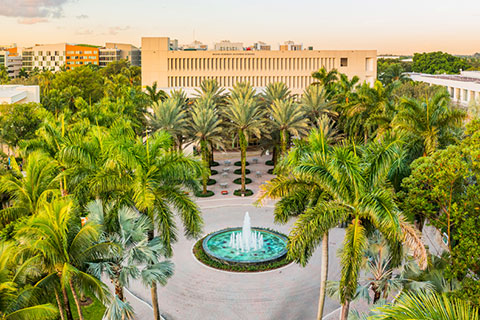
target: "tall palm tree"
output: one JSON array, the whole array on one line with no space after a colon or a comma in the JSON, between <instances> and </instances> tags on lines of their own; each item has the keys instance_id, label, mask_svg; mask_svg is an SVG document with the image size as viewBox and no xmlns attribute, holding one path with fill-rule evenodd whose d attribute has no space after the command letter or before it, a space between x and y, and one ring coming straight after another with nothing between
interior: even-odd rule
<instances>
[{"instance_id":1,"label":"tall palm tree","mask_svg":"<svg viewBox=\"0 0 480 320\"><path fill-rule=\"evenodd\" d=\"M282 155L284 155L287 151L287 146L290 134L299 137L305 134L308 128L308 121L302 108L291 99L283 100L276 99L270 106L269 111L272 127L280 132L280 143Z\"/></svg>"},{"instance_id":2,"label":"tall palm tree","mask_svg":"<svg viewBox=\"0 0 480 320\"><path fill-rule=\"evenodd\" d=\"M225 117L230 120L226 124L239 143L241 154L241 194L246 194L245 183L246 153L249 139L252 135L260 139L262 128L264 121L263 116L264 112L261 108L259 104L253 88L247 83L237 83L234 87L228 100L228 104L225 110Z\"/></svg>"},{"instance_id":3,"label":"tall palm tree","mask_svg":"<svg viewBox=\"0 0 480 320\"><path fill-rule=\"evenodd\" d=\"M312 77L318 82L314 82L313 85L320 85L324 87L326 91L328 97L331 97L335 92L335 83L338 79L338 71L335 69L328 71L323 67L317 71L312 73Z\"/></svg>"},{"instance_id":4,"label":"tall palm tree","mask_svg":"<svg viewBox=\"0 0 480 320\"><path fill-rule=\"evenodd\" d=\"M177 151L172 151L170 134L160 131L147 137L145 143L142 138L117 140L109 150L110 157L118 160L129 173L126 179L127 194L131 196L137 209L149 217L152 226L154 225L159 232L159 236L166 249L167 257L172 255L172 244L177 240L177 227L174 220L174 212L179 215L183 223L185 234L188 238L196 237L200 235L203 223L198 206L192 200L187 192L198 192L198 180L204 174L202 163L191 157ZM156 282L154 280L151 284L152 301L155 319L160 320ZM154 231L152 228L148 234L150 240L154 239Z\"/></svg>"},{"instance_id":5,"label":"tall palm tree","mask_svg":"<svg viewBox=\"0 0 480 320\"><path fill-rule=\"evenodd\" d=\"M373 320L405 320L418 319L441 320L479 320L479 312L478 308L472 305L467 301L442 294L421 291L419 292L411 292L403 294L392 303L375 309L375 314L367 318Z\"/></svg>"},{"instance_id":6,"label":"tall palm tree","mask_svg":"<svg viewBox=\"0 0 480 320\"><path fill-rule=\"evenodd\" d=\"M355 98L356 94L355 92L355 88L359 80L358 76L354 76L349 80L347 75L343 74L340 74L340 78L337 84L336 100L340 103L348 104L351 100Z\"/></svg>"},{"instance_id":7,"label":"tall palm tree","mask_svg":"<svg viewBox=\"0 0 480 320\"><path fill-rule=\"evenodd\" d=\"M405 134L410 145L410 149L420 149L424 156L429 155L435 151L440 145L450 142L456 135L455 131L460 127L465 116L464 112L458 109L454 109L450 104L450 95L445 91L440 91L431 98L426 98L422 101L411 98L403 98L401 101L401 108L394 119L393 124L395 130Z\"/></svg>"},{"instance_id":8,"label":"tall palm tree","mask_svg":"<svg viewBox=\"0 0 480 320\"><path fill-rule=\"evenodd\" d=\"M23 277L24 270L29 269L34 262L34 258L30 258L20 263L16 257L16 248L12 243L0 242L0 319L7 320L12 320L35 319L42 320L57 319L59 310L49 303L41 303L39 297L38 288L29 287L20 281Z\"/></svg>"},{"instance_id":9,"label":"tall palm tree","mask_svg":"<svg viewBox=\"0 0 480 320\"><path fill-rule=\"evenodd\" d=\"M18 233L22 249L40 257L42 266L47 274L35 286L40 287L55 288L59 283L62 292L67 319L72 319L67 293L67 285L73 296L77 309L79 320L84 320L77 289L79 285L83 290L87 288L95 293L100 300L105 302L107 290L105 285L98 279L84 271L88 262L93 261L105 254L110 246L108 243L99 243L100 229L98 225L91 223L81 226L79 219L74 216L72 211L73 203L69 198L54 199L53 202L45 204L36 216L32 217L25 226L20 229Z\"/></svg>"},{"instance_id":10,"label":"tall palm tree","mask_svg":"<svg viewBox=\"0 0 480 320\"><path fill-rule=\"evenodd\" d=\"M312 126L316 125L318 120L321 115L326 114L333 117L337 115L337 114L333 109L336 103L328 98L324 87L320 85L311 85L306 88L301 98L300 103L302 107L304 112L309 119Z\"/></svg>"},{"instance_id":11,"label":"tall palm tree","mask_svg":"<svg viewBox=\"0 0 480 320\"><path fill-rule=\"evenodd\" d=\"M225 101L225 89L221 87L218 83L216 79L206 79L201 82L199 89L195 89L196 92L195 97L198 99L206 96L211 98L215 104L216 105L222 105Z\"/></svg>"},{"instance_id":12,"label":"tall palm tree","mask_svg":"<svg viewBox=\"0 0 480 320\"><path fill-rule=\"evenodd\" d=\"M56 162L44 154L39 152L33 152L27 158L24 169L26 173L25 177L18 167L14 165L11 172L7 175L0 177L0 192L7 194L10 198L10 206L0 210L0 220L1 224L5 225L21 217L36 214L46 201L51 197L60 196L60 188L58 183L55 179L59 172Z\"/></svg>"},{"instance_id":13,"label":"tall palm tree","mask_svg":"<svg viewBox=\"0 0 480 320\"><path fill-rule=\"evenodd\" d=\"M147 114L147 118L149 119L149 124L153 131L163 130L169 133L174 138L175 146L181 149L183 138L186 134L188 123L188 114L181 100L175 97L171 97L162 102L155 103L153 106L153 114Z\"/></svg>"},{"instance_id":14,"label":"tall palm tree","mask_svg":"<svg viewBox=\"0 0 480 320\"><path fill-rule=\"evenodd\" d=\"M149 98L151 102L151 104L155 104L159 103L163 101L167 98L167 94L162 90L159 90L158 87L157 82L154 82L152 86L146 86L146 93Z\"/></svg>"},{"instance_id":15,"label":"tall palm tree","mask_svg":"<svg viewBox=\"0 0 480 320\"><path fill-rule=\"evenodd\" d=\"M123 206L116 210L110 206L104 207L101 201L97 200L88 204L86 210L88 214L89 221L104 226L104 241L112 242L115 246L103 261L90 263L89 270L100 279L102 273L107 273L115 287L115 297L125 303L124 289L131 279L141 278L143 282L150 286L153 280L165 286L167 280L173 273L173 264L169 261L160 261L161 257L165 255L165 248L157 237L149 241L147 233L151 228L151 221L146 215L141 215L129 207ZM113 303L108 306L105 314L121 313L126 317L131 313L126 304ZM115 220L115 225L112 229L112 224L107 220ZM111 310L120 306L124 306L115 312ZM113 317L106 317L106 319L117 320Z\"/></svg>"},{"instance_id":16,"label":"tall palm tree","mask_svg":"<svg viewBox=\"0 0 480 320\"><path fill-rule=\"evenodd\" d=\"M412 239L407 225L399 213L394 200L394 194L385 181L390 165L396 156L389 145L373 143L363 148L353 145L328 146L323 130L313 130L308 139L308 144L292 149L286 162L287 166L286 174L281 174L265 186L263 197L282 198L275 211L276 219L284 222L293 214L299 214L298 210L292 210L291 203L303 203L304 208L290 233L288 248L288 255L302 265L306 265L320 241L326 246L328 231L340 223L346 221L351 221L346 231L341 257L342 267L340 285L340 298L342 305L341 320L348 318L349 305L356 293L358 277L363 254L367 244L368 230L376 229L391 243L398 243L404 240L406 244L420 246L423 267L426 263L425 250L418 238Z\"/></svg>"},{"instance_id":17,"label":"tall palm tree","mask_svg":"<svg viewBox=\"0 0 480 320\"><path fill-rule=\"evenodd\" d=\"M189 135L191 140L195 143L199 144L203 162L205 169L205 173L202 179L203 185L203 194L207 194L207 184L209 177L210 163L208 155L208 149L209 145L216 145L218 146L223 144L223 140L221 135L223 130L222 126L222 120L219 118L217 109L214 98L208 96L198 98L195 102L191 112L191 116L189 122Z\"/></svg>"},{"instance_id":18,"label":"tall palm tree","mask_svg":"<svg viewBox=\"0 0 480 320\"><path fill-rule=\"evenodd\" d=\"M260 96L260 98L265 107L266 108L270 107L276 100L287 100L293 98L290 90L286 84L282 82L277 82L275 83L269 83L266 87L264 92Z\"/></svg>"}]
</instances>

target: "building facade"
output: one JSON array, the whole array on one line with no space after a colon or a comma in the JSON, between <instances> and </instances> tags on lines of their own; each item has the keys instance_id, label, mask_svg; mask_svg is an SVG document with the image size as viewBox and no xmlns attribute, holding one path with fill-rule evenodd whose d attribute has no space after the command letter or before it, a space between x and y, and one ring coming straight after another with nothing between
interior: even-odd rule
<instances>
[{"instance_id":1,"label":"building facade","mask_svg":"<svg viewBox=\"0 0 480 320\"><path fill-rule=\"evenodd\" d=\"M132 66L141 66L141 50L138 48L130 44L116 43L106 43L105 47L99 48L99 66L104 67L109 63L113 61L125 60L129 61Z\"/></svg>"},{"instance_id":2,"label":"building facade","mask_svg":"<svg viewBox=\"0 0 480 320\"><path fill-rule=\"evenodd\" d=\"M424 74L418 73L407 73L408 77L414 81L424 82L433 85L437 85L444 86L450 94L452 101L465 107L472 103L480 103L480 71L462 71L460 75L449 75L445 74L441 75Z\"/></svg>"},{"instance_id":3,"label":"building facade","mask_svg":"<svg viewBox=\"0 0 480 320\"><path fill-rule=\"evenodd\" d=\"M18 54L16 46L12 48L6 48L0 49L0 66L4 66L6 68L10 78L17 78L19 75L20 70L22 67L22 57Z\"/></svg>"},{"instance_id":4,"label":"building facade","mask_svg":"<svg viewBox=\"0 0 480 320\"><path fill-rule=\"evenodd\" d=\"M264 87L270 83L283 82L295 93L299 94L313 82L312 73L323 67L328 70L336 69L350 77L357 76L363 81L373 84L376 78L376 50L314 50L286 51L177 51L169 50L169 37L144 37L142 41L142 86L151 86L155 82L162 88L172 88L179 87L189 89L198 87L203 80L215 78L222 87L231 87L238 82L248 81L253 87Z\"/></svg>"},{"instance_id":5,"label":"building facade","mask_svg":"<svg viewBox=\"0 0 480 320\"><path fill-rule=\"evenodd\" d=\"M239 42L231 42L228 40L224 40L222 41L214 44L214 50L217 51L242 51L244 50L243 43Z\"/></svg>"},{"instance_id":6,"label":"building facade","mask_svg":"<svg viewBox=\"0 0 480 320\"><path fill-rule=\"evenodd\" d=\"M27 71L31 71L36 68L40 70L49 70L53 72L59 71L63 67L68 70L74 69L81 66L90 64L97 65L99 64L99 49L94 46L69 44L65 43L60 44L42 45L36 45L32 47L23 49L22 54L22 65Z\"/></svg>"},{"instance_id":7,"label":"building facade","mask_svg":"<svg viewBox=\"0 0 480 320\"><path fill-rule=\"evenodd\" d=\"M40 89L38 85L31 85L27 86L21 85L0 85L0 104L4 104L25 103L31 102L40 103Z\"/></svg>"}]
</instances>

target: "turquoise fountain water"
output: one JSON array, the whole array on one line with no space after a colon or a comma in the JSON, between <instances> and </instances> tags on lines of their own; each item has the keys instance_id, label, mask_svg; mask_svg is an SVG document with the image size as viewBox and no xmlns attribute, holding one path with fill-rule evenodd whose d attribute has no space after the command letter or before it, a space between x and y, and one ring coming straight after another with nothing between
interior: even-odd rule
<instances>
[{"instance_id":1,"label":"turquoise fountain water","mask_svg":"<svg viewBox=\"0 0 480 320\"><path fill-rule=\"evenodd\" d=\"M231 228L215 232L205 238L202 244L204 251L212 258L226 264L254 264L263 263L279 259L285 256L287 251L286 247L287 243L287 239L282 235L273 231L261 228L252 228L249 214L246 212L244 219L243 228Z\"/></svg>"}]
</instances>

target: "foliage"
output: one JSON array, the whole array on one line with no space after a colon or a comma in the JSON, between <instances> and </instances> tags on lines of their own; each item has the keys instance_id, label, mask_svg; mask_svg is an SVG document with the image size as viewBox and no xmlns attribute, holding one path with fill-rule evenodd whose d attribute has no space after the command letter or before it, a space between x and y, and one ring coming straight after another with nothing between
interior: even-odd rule
<instances>
[{"instance_id":1,"label":"foliage","mask_svg":"<svg viewBox=\"0 0 480 320\"><path fill-rule=\"evenodd\" d=\"M241 178L235 178L237 179L233 180L233 183L237 184L241 184L242 183ZM249 178L245 178L245 182L243 183L248 184L252 183L252 180Z\"/></svg>"},{"instance_id":2,"label":"foliage","mask_svg":"<svg viewBox=\"0 0 480 320\"><path fill-rule=\"evenodd\" d=\"M458 74L462 70L466 70L471 67L465 59L461 58L445 53L438 51L439 52L419 53L415 53L413 57L412 71L414 72L434 74L440 74L444 73L451 74Z\"/></svg>"},{"instance_id":3,"label":"foliage","mask_svg":"<svg viewBox=\"0 0 480 320\"><path fill-rule=\"evenodd\" d=\"M249 189L245 189L245 191L242 191L241 189L238 189L234 190L234 195L237 196L249 196L253 195L253 191Z\"/></svg>"},{"instance_id":4,"label":"foliage","mask_svg":"<svg viewBox=\"0 0 480 320\"><path fill-rule=\"evenodd\" d=\"M242 169L237 169L232 172L235 174L241 175L240 174L242 173L241 170ZM245 172L245 174L249 174L252 172L248 169L246 169Z\"/></svg>"}]
</instances>

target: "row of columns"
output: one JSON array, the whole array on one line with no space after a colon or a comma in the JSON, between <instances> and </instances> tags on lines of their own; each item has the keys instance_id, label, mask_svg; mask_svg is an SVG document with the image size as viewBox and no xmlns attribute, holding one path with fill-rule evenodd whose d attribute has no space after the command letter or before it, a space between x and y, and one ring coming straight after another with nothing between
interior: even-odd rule
<instances>
[{"instance_id":1,"label":"row of columns","mask_svg":"<svg viewBox=\"0 0 480 320\"><path fill-rule=\"evenodd\" d=\"M451 87L448 86L446 87L453 101L463 103L470 103L471 101L480 102L480 91L478 92L461 88Z\"/></svg>"}]
</instances>

